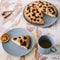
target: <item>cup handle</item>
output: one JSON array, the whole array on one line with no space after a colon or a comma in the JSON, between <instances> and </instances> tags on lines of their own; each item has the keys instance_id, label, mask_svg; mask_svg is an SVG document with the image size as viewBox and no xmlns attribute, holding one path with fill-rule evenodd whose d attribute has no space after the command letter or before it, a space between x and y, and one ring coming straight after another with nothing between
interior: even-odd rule
<instances>
[{"instance_id":1,"label":"cup handle","mask_svg":"<svg viewBox=\"0 0 60 60\"><path fill-rule=\"evenodd\" d=\"M57 52L56 46L55 48L54 46L49 50L52 52Z\"/></svg>"}]
</instances>

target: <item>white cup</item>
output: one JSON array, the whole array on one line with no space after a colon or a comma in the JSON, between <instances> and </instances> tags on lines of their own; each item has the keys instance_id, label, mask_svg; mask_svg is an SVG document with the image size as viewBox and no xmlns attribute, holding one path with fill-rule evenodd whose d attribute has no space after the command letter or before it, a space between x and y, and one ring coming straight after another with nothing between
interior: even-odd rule
<instances>
[{"instance_id":1,"label":"white cup","mask_svg":"<svg viewBox=\"0 0 60 60\"><path fill-rule=\"evenodd\" d=\"M39 53L44 54L49 54L51 52L56 52L57 50L54 46L54 42L52 38L50 36L44 35L40 37L38 41L38 49ZM49 48L45 48L40 45L39 42L40 42L45 39L48 40L51 44L51 45Z\"/></svg>"}]
</instances>

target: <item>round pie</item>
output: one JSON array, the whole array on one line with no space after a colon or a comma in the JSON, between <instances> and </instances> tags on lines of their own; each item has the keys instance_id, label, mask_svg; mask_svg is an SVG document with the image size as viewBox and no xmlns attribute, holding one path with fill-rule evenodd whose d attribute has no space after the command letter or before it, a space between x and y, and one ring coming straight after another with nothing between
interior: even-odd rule
<instances>
[{"instance_id":1,"label":"round pie","mask_svg":"<svg viewBox=\"0 0 60 60\"><path fill-rule=\"evenodd\" d=\"M46 14L52 17L56 17L57 15L57 11L56 7L52 4L48 2L44 1L36 1L32 2L25 7L24 12L24 16L28 22L29 20L30 23L37 24L44 24L45 22L43 16L43 14Z\"/></svg>"}]
</instances>

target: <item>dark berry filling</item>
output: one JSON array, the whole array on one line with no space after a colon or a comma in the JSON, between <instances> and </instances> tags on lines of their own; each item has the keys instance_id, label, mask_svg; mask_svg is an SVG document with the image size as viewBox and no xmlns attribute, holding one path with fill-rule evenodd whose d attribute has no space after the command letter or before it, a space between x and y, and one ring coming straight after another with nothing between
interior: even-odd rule
<instances>
[{"instance_id":1,"label":"dark berry filling","mask_svg":"<svg viewBox=\"0 0 60 60\"><path fill-rule=\"evenodd\" d=\"M33 9L32 12L36 11L37 10Z\"/></svg>"},{"instance_id":2,"label":"dark berry filling","mask_svg":"<svg viewBox=\"0 0 60 60\"><path fill-rule=\"evenodd\" d=\"M41 8L43 6L41 5L38 7Z\"/></svg>"},{"instance_id":3,"label":"dark berry filling","mask_svg":"<svg viewBox=\"0 0 60 60\"><path fill-rule=\"evenodd\" d=\"M41 15L41 13L38 14Z\"/></svg>"},{"instance_id":4,"label":"dark berry filling","mask_svg":"<svg viewBox=\"0 0 60 60\"><path fill-rule=\"evenodd\" d=\"M46 12L46 9L43 9L44 12Z\"/></svg>"},{"instance_id":5,"label":"dark berry filling","mask_svg":"<svg viewBox=\"0 0 60 60\"><path fill-rule=\"evenodd\" d=\"M30 19L33 20L33 18Z\"/></svg>"},{"instance_id":6,"label":"dark berry filling","mask_svg":"<svg viewBox=\"0 0 60 60\"><path fill-rule=\"evenodd\" d=\"M36 21L36 19L33 20Z\"/></svg>"},{"instance_id":7,"label":"dark berry filling","mask_svg":"<svg viewBox=\"0 0 60 60\"><path fill-rule=\"evenodd\" d=\"M48 6L48 4L45 5Z\"/></svg>"},{"instance_id":8,"label":"dark berry filling","mask_svg":"<svg viewBox=\"0 0 60 60\"><path fill-rule=\"evenodd\" d=\"M26 41L24 41L23 45L26 46Z\"/></svg>"},{"instance_id":9,"label":"dark berry filling","mask_svg":"<svg viewBox=\"0 0 60 60\"><path fill-rule=\"evenodd\" d=\"M39 16L36 16L36 18L39 18Z\"/></svg>"},{"instance_id":10,"label":"dark berry filling","mask_svg":"<svg viewBox=\"0 0 60 60\"><path fill-rule=\"evenodd\" d=\"M39 21L38 19L37 21Z\"/></svg>"},{"instance_id":11,"label":"dark berry filling","mask_svg":"<svg viewBox=\"0 0 60 60\"><path fill-rule=\"evenodd\" d=\"M33 13L32 16L35 16L35 13Z\"/></svg>"},{"instance_id":12,"label":"dark berry filling","mask_svg":"<svg viewBox=\"0 0 60 60\"><path fill-rule=\"evenodd\" d=\"M31 7L27 7L27 10L31 9L29 8Z\"/></svg>"},{"instance_id":13,"label":"dark berry filling","mask_svg":"<svg viewBox=\"0 0 60 60\"><path fill-rule=\"evenodd\" d=\"M28 38L24 36L24 39L26 39Z\"/></svg>"},{"instance_id":14,"label":"dark berry filling","mask_svg":"<svg viewBox=\"0 0 60 60\"><path fill-rule=\"evenodd\" d=\"M19 41L22 43L22 40Z\"/></svg>"},{"instance_id":15,"label":"dark berry filling","mask_svg":"<svg viewBox=\"0 0 60 60\"><path fill-rule=\"evenodd\" d=\"M38 9L37 12L38 13L39 13Z\"/></svg>"},{"instance_id":16,"label":"dark berry filling","mask_svg":"<svg viewBox=\"0 0 60 60\"><path fill-rule=\"evenodd\" d=\"M43 19L43 17L40 18Z\"/></svg>"},{"instance_id":17,"label":"dark berry filling","mask_svg":"<svg viewBox=\"0 0 60 60\"><path fill-rule=\"evenodd\" d=\"M30 17L30 16L31 15L27 16Z\"/></svg>"},{"instance_id":18,"label":"dark berry filling","mask_svg":"<svg viewBox=\"0 0 60 60\"><path fill-rule=\"evenodd\" d=\"M13 40L16 40L18 38L13 38Z\"/></svg>"},{"instance_id":19,"label":"dark berry filling","mask_svg":"<svg viewBox=\"0 0 60 60\"><path fill-rule=\"evenodd\" d=\"M20 36L19 38L21 38Z\"/></svg>"}]
</instances>

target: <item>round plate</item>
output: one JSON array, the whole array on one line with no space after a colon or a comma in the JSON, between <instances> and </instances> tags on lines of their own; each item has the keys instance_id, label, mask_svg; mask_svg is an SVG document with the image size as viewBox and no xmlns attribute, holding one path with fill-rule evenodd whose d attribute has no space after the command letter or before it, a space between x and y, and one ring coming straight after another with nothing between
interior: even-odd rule
<instances>
[{"instance_id":1,"label":"round plate","mask_svg":"<svg viewBox=\"0 0 60 60\"><path fill-rule=\"evenodd\" d=\"M7 32L10 36L10 40L6 43L2 43L2 45L5 51L10 54L16 56L23 56L27 54L33 49L34 45L34 40L33 36L28 30L21 28L15 28L17 29L13 29ZM31 38L31 43L29 49L25 49L19 46L13 42L11 40L12 37L16 37L21 36L23 35L29 35Z\"/></svg>"}]
</instances>

